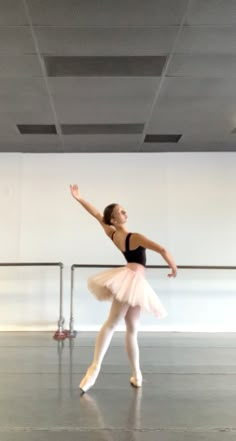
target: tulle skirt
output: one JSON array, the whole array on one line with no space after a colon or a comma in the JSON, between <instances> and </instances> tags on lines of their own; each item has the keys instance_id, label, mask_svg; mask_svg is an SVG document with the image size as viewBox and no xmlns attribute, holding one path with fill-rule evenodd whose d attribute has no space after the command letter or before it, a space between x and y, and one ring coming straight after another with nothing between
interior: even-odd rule
<instances>
[{"instance_id":1,"label":"tulle skirt","mask_svg":"<svg viewBox=\"0 0 236 441\"><path fill-rule=\"evenodd\" d=\"M130 304L132 306L140 306L142 310L152 313L159 318L163 318L167 315L166 311L157 295L145 278L145 267L136 263L129 263L125 266L106 270L88 279L88 288L96 297L100 301L116 299L121 302Z\"/></svg>"}]
</instances>

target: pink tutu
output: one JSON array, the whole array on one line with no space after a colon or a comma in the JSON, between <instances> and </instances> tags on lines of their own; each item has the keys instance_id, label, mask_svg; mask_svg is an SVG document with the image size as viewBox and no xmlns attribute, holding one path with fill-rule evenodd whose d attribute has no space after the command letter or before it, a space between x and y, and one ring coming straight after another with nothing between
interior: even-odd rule
<instances>
[{"instance_id":1,"label":"pink tutu","mask_svg":"<svg viewBox=\"0 0 236 441\"><path fill-rule=\"evenodd\" d=\"M94 294L98 300L111 300L114 298L123 303L128 303L132 306L136 306L138 305L144 310L152 313L160 318L164 318L167 314L157 295L144 277L145 269L142 265L135 263L129 263L123 267L113 268L102 272L88 279L88 289Z\"/></svg>"}]
</instances>

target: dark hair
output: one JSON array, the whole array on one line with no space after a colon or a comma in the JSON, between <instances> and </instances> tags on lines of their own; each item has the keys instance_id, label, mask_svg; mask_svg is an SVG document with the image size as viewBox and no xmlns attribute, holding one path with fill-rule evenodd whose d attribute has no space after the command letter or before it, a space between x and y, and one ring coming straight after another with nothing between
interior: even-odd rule
<instances>
[{"instance_id":1,"label":"dark hair","mask_svg":"<svg viewBox=\"0 0 236 441\"><path fill-rule=\"evenodd\" d=\"M104 211L103 212L103 219L105 224L110 225L111 225L111 221L112 215L114 208L119 204L115 203L113 203L105 207Z\"/></svg>"}]
</instances>

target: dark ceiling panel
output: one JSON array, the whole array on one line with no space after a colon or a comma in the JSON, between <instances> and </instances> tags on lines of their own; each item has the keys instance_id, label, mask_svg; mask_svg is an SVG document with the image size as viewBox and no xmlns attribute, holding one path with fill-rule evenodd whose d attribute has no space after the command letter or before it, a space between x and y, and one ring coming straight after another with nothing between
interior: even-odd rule
<instances>
[{"instance_id":1,"label":"dark ceiling panel","mask_svg":"<svg viewBox=\"0 0 236 441\"><path fill-rule=\"evenodd\" d=\"M55 125L45 124L18 124L17 126L19 130L20 134L27 134L31 135L33 134L37 135L52 134L57 134L57 133Z\"/></svg>"},{"instance_id":2,"label":"dark ceiling panel","mask_svg":"<svg viewBox=\"0 0 236 441\"><path fill-rule=\"evenodd\" d=\"M180 139L182 135L178 134L149 134L145 136L145 138L144 142L147 143L177 143Z\"/></svg>"},{"instance_id":3,"label":"dark ceiling panel","mask_svg":"<svg viewBox=\"0 0 236 441\"><path fill-rule=\"evenodd\" d=\"M161 76L162 71L166 61L166 56L106 56L91 56L45 56L44 58L47 74L49 77L61 77L65 76L70 77L83 76L81 77L102 76L123 76L128 77L130 76L134 77L139 76Z\"/></svg>"}]
</instances>

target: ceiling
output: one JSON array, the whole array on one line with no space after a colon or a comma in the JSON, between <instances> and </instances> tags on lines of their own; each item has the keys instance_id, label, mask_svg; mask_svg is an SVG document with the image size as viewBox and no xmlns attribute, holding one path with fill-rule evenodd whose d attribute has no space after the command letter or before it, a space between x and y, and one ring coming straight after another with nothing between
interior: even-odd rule
<instances>
[{"instance_id":1,"label":"ceiling","mask_svg":"<svg viewBox=\"0 0 236 441\"><path fill-rule=\"evenodd\" d=\"M0 152L58 153L63 152L158 152L206 151L236 151L236 0L43 0L0 0Z\"/></svg>"}]
</instances>

